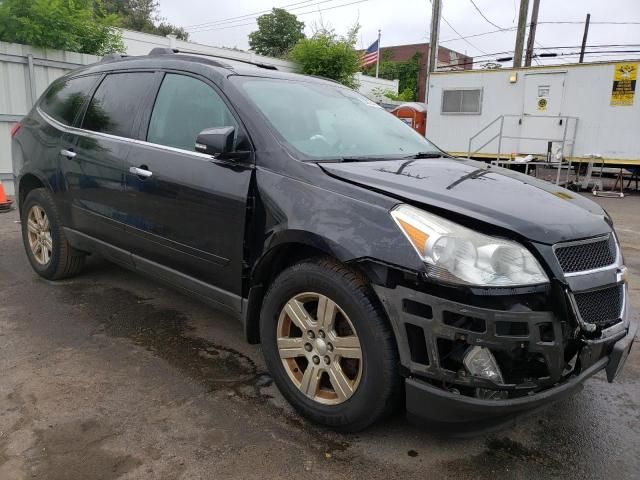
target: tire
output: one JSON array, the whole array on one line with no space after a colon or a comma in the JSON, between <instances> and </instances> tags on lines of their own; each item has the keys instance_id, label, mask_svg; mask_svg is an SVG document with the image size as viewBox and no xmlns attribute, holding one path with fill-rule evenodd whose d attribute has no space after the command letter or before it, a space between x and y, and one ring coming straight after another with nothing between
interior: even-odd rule
<instances>
[{"instance_id":1,"label":"tire","mask_svg":"<svg viewBox=\"0 0 640 480\"><path fill-rule=\"evenodd\" d=\"M401 379L398 373L398 355L395 339L379 301L362 275L330 259L316 259L295 265L282 272L271 285L264 299L260 319L260 332L265 360L277 386L285 398L305 417L316 423L342 431L355 432L363 429L391 413L397 404L401 389ZM303 315L294 315L291 305L294 299L302 305L314 335L302 331L297 320ZM318 313L330 310L321 305L336 305L333 326L325 332L321 331L322 322L317 318L332 318ZM343 357L339 352L344 352L347 357L357 357L356 339L360 349L360 359ZM314 356L321 357L320 363L313 366ZM347 379L346 385L343 377L335 372L341 372ZM308 377L321 379L307 381ZM303 334L298 340L298 330ZM293 359L280 357L292 355ZM314 295L318 295L317 304Z\"/></svg>"},{"instance_id":2,"label":"tire","mask_svg":"<svg viewBox=\"0 0 640 480\"><path fill-rule=\"evenodd\" d=\"M85 254L73 248L68 242L65 236L59 219L59 215L51 194L45 188L38 188L29 192L25 200L22 204L20 213L21 219L23 243L29 260L33 269L41 276L50 280L56 280L75 276L81 271L85 260ZM39 220L34 226L34 219ZM32 241L36 242L32 248ZM40 216L43 211L44 217ZM43 253L46 248L47 254Z\"/></svg>"}]
</instances>

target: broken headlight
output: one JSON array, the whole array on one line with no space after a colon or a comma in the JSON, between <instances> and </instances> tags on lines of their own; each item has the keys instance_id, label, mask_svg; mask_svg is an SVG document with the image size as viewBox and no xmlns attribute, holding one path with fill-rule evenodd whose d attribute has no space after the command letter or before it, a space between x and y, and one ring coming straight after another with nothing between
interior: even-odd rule
<instances>
[{"instance_id":1,"label":"broken headlight","mask_svg":"<svg viewBox=\"0 0 640 480\"><path fill-rule=\"evenodd\" d=\"M548 283L548 278L536 259L525 247L514 241L482 234L445 219L406 204L402 204L391 210L391 215L419 255L427 266L428 276L449 283L457 283L480 286L509 287Z\"/></svg>"}]
</instances>

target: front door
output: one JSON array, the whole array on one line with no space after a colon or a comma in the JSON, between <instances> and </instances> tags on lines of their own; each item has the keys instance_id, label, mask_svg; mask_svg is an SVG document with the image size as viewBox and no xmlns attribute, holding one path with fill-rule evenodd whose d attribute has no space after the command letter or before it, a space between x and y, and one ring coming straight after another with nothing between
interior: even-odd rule
<instances>
[{"instance_id":1,"label":"front door","mask_svg":"<svg viewBox=\"0 0 640 480\"><path fill-rule=\"evenodd\" d=\"M211 85L200 79L186 74L167 73L162 80L144 135L146 142L133 145L126 163L126 190L135 203L134 221L129 223L128 230L136 242L133 252L138 258L139 268L152 270L153 274L173 276L174 272L238 296L241 292L241 283L247 199L253 168L250 162L217 160L194 150L198 132L211 127L234 126L238 132L238 123L218 92Z\"/></svg>"},{"instance_id":2,"label":"front door","mask_svg":"<svg viewBox=\"0 0 640 480\"><path fill-rule=\"evenodd\" d=\"M566 119L561 119L564 92L565 72L550 72L548 73L525 73L524 78L524 94L522 123L520 136L529 138L520 140L520 153L546 155L549 141L563 138ZM559 146L559 142L553 142L554 147Z\"/></svg>"}]
</instances>

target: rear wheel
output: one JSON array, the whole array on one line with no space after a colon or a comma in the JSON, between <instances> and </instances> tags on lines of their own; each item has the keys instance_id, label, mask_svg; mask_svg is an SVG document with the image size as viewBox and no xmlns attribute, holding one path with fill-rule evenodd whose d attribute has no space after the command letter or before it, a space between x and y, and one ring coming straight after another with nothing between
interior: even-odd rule
<instances>
[{"instance_id":1,"label":"rear wheel","mask_svg":"<svg viewBox=\"0 0 640 480\"><path fill-rule=\"evenodd\" d=\"M23 241L28 258L34 270L43 277L52 280L65 278L76 275L84 266L85 254L76 250L68 243L61 226L57 210L51 196L45 188L38 188L29 192L21 207L21 217Z\"/></svg>"},{"instance_id":2,"label":"rear wheel","mask_svg":"<svg viewBox=\"0 0 640 480\"><path fill-rule=\"evenodd\" d=\"M293 266L278 276L265 296L261 318L261 339L266 362L280 390L290 403L304 416L314 421L340 430L353 431L361 430L392 411L400 389L400 379L396 371L397 355L394 339L379 303L364 278L355 272L331 260L318 260Z\"/></svg>"}]
</instances>

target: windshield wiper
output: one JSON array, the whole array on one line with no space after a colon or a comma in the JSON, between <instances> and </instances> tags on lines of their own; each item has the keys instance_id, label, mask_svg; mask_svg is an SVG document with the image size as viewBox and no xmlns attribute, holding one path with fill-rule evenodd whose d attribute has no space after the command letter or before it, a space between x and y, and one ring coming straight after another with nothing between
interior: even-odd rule
<instances>
[{"instance_id":1,"label":"windshield wiper","mask_svg":"<svg viewBox=\"0 0 640 480\"><path fill-rule=\"evenodd\" d=\"M405 157L403 158L412 159L421 159L436 158L440 158L444 156L445 155L441 152L433 151L428 151L424 152L420 152L416 154Z\"/></svg>"},{"instance_id":2,"label":"windshield wiper","mask_svg":"<svg viewBox=\"0 0 640 480\"><path fill-rule=\"evenodd\" d=\"M438 158L445 156L445 153L433 151L428 151L424 152L421 152L407 156L381 156L377 155L365 156L346 156L330 159L320 160L323 162L372 162L377 161L400 160L415 159Z\"/></svg>"},{"instance_id":3,"label":"windshield wiper","mask_svg":"<svg viewBox=\"0 0 640 480\"><path fill-rule=\"evenodd\" d=\"M390 160L390 158L386 158L373 156L344 156L340 158L340 161L345 162L367 162L385 160Z\"/></svg>"}]
</instances>

